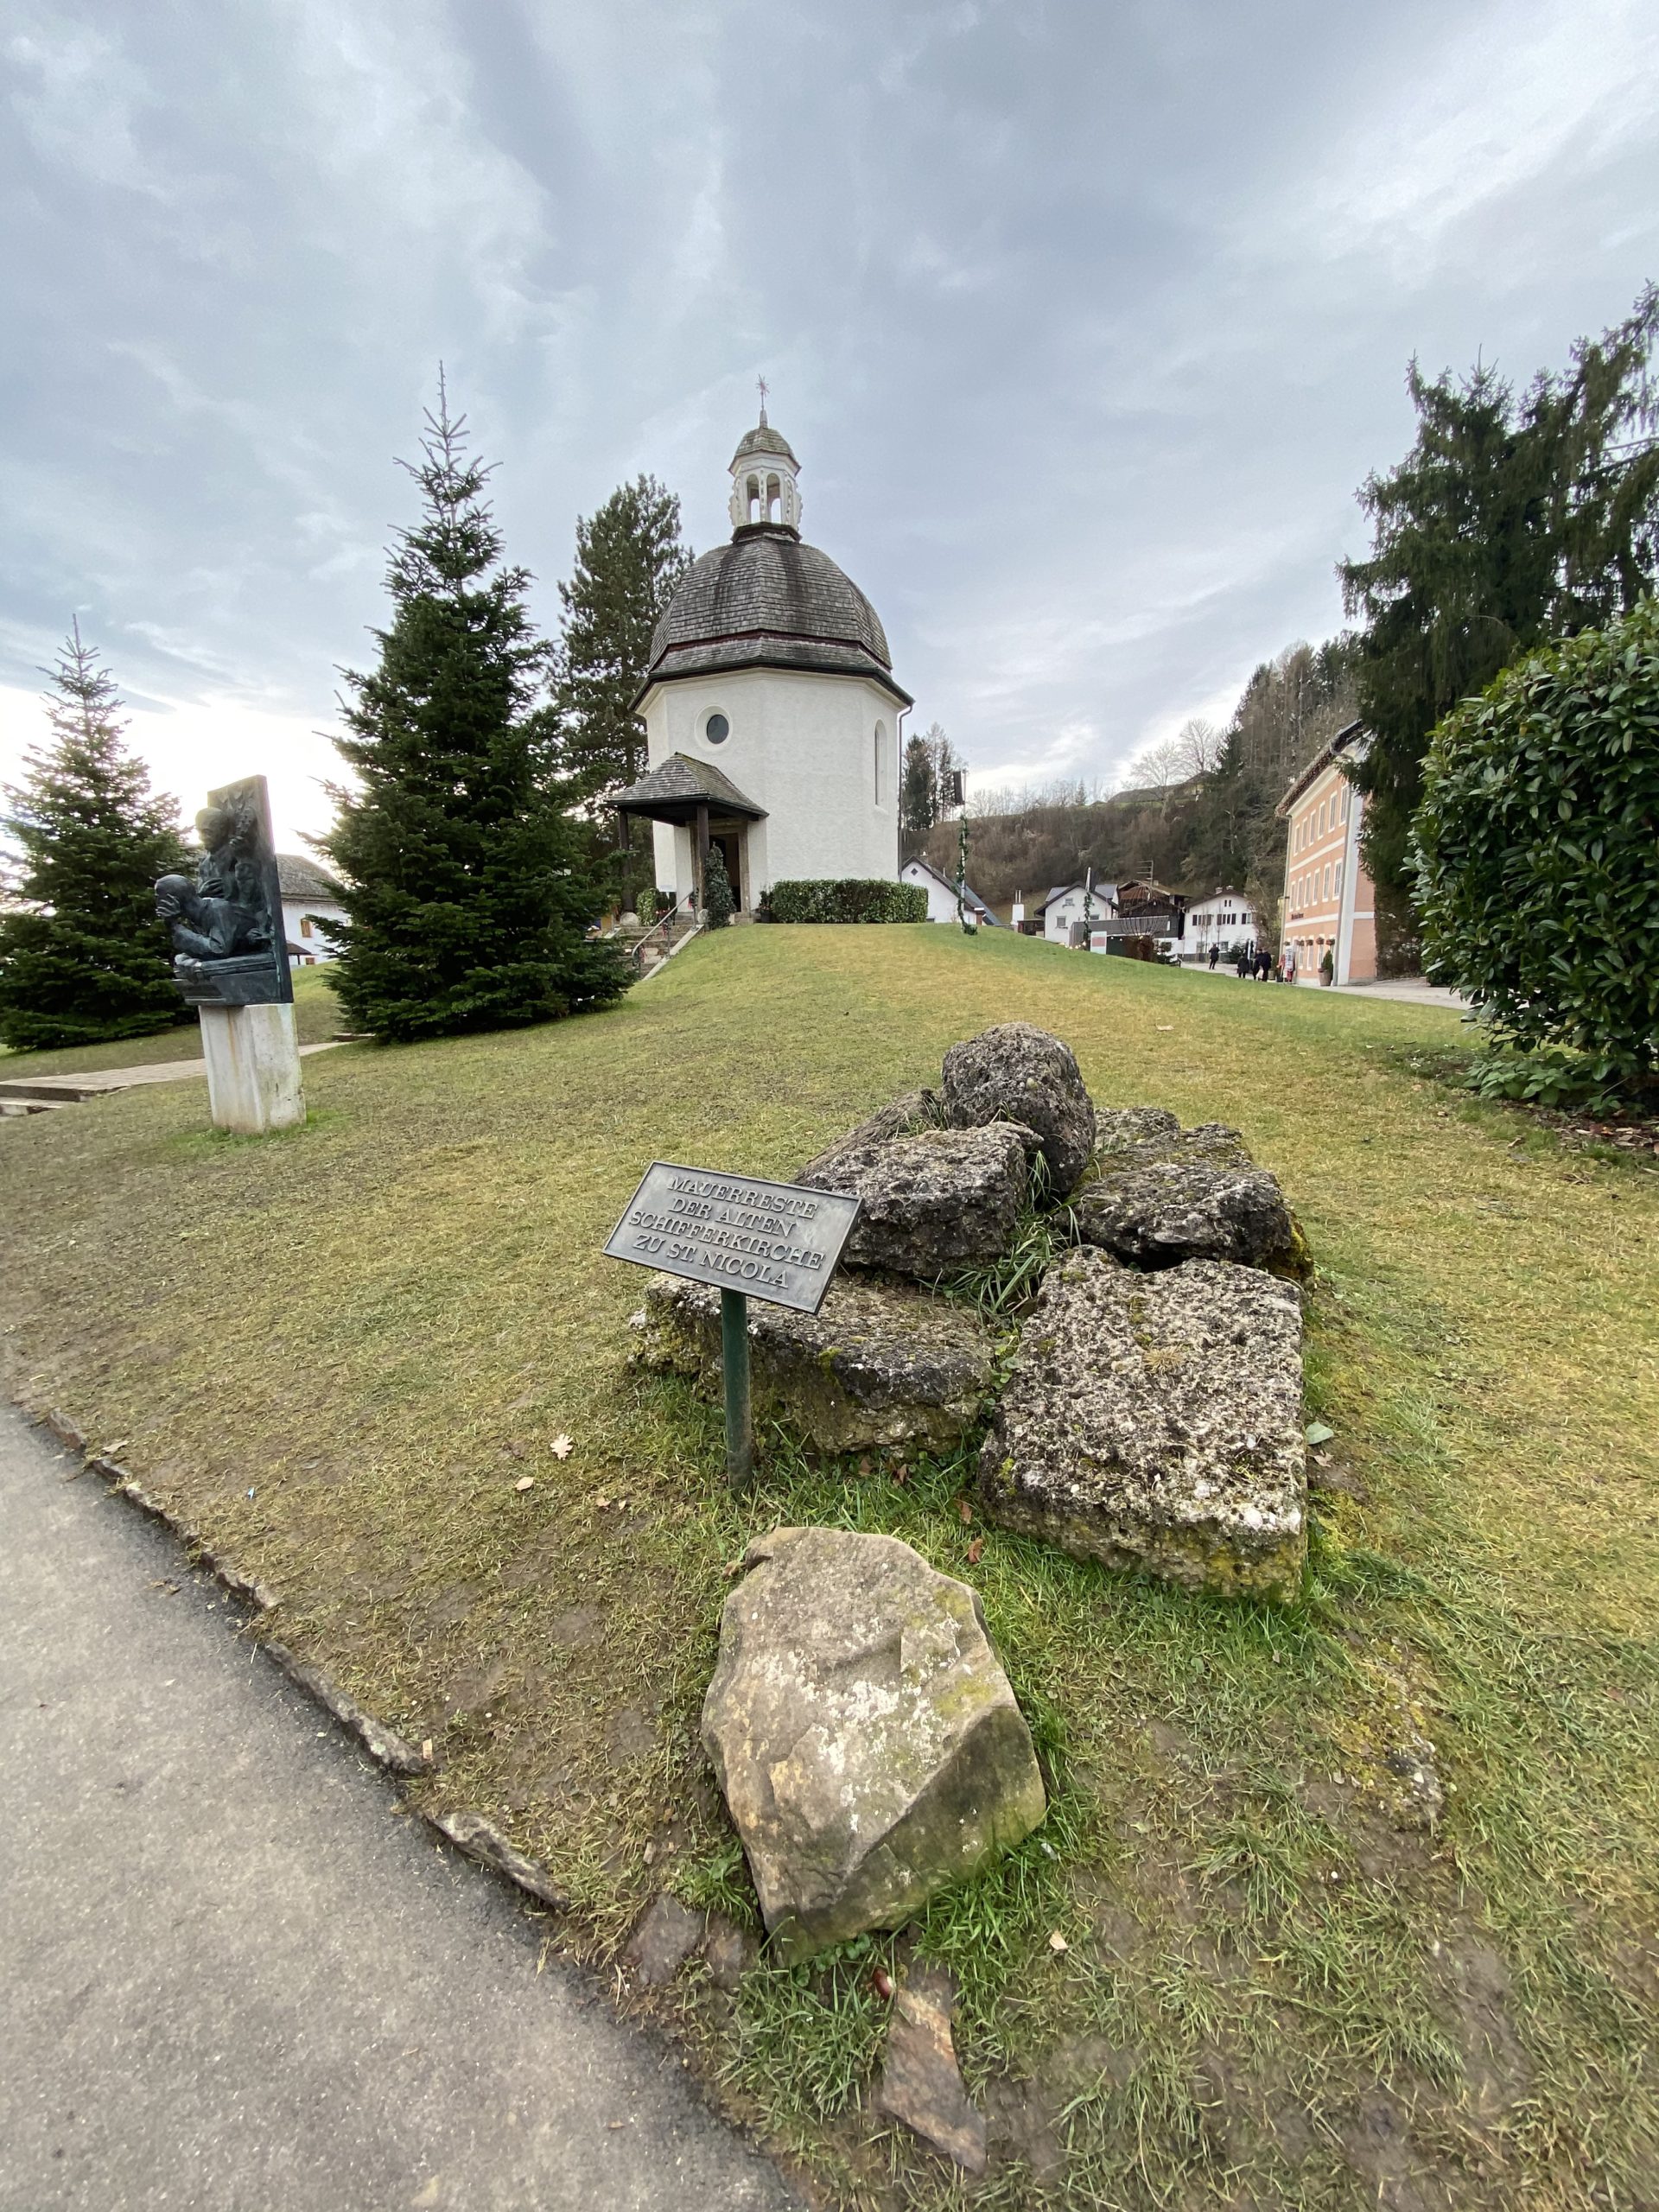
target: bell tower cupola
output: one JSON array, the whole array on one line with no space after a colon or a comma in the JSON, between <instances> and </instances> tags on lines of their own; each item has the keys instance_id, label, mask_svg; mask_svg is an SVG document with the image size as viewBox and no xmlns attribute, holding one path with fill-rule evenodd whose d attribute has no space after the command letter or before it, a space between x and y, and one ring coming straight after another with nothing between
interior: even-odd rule
<instances>
[{"instance_id":1,"label":"bell tower cupola","mask_svg":"<svg viewBox=\"0 0 1659 2212\"><path fill-rule=\"evenodd\" d=\"M801 467L785 438L768 423L766 405L766 387L764 378L760 380L760 402L759 424L741 438L730 465L733 485L728 507L735 538L750 531L766 530L799 538L802 506L798 480Z\"/></svg>"}]
</instances>

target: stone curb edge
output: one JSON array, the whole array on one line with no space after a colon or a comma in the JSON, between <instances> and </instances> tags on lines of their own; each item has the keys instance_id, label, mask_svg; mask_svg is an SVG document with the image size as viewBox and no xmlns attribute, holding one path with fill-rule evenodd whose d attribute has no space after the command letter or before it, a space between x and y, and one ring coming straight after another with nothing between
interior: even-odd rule
<instances>
[{"instance_id":1,"label":"stone curb edge","mask_svg":"<svg viewBox=\"0 0 1659 2212\"><path fill-rule=\"evenodd\" d=\"M104 1480L114 1493L164 1527L222 1587L263 1615L276 1610L282 1600L268 1586L243 1573L228 1558L208 1545L194 1525L175 1516L114 1459L91 1452L84 1433L54 1409L23 1409ZM257 1646L295 1684L355 1738L376 1764L401 1777L433 1774L437 1763L377 1719L319 1669L274 1638L262 1638ZM467 1857L503 1878L543 1905L567 1910L573 1902L540 1866L518 1852L502 1832L480 1814L465 1810L432 1814L416 1808L429 1827Z\"/></svg>"}]
</instances>

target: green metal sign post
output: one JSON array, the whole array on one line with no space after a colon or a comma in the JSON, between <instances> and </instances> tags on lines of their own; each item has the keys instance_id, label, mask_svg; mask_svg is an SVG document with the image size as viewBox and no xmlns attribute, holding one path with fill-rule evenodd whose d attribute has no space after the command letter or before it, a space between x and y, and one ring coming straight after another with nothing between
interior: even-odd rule
<instances>
[{"instance_id":1,"label":"green metal sign post","mask_svg":"<svg viewBox=\"0 0 1659 2212\"><path fill-rule=\"evenodd\" d=\"M811 1186L785 1185L765 1179L654 1162L603 1248L607 1255L719 1290L728 1477L734 1490L743 1491L753 1480L754 1463L748 1310L750 1298L811 1315L819 1311L860 1209L857 1198Z\"/></svg>"},{"instance_id":2,"label":"green metal sign post","mask_svg":"<svg viewBox=\"0 0 1659 2212\"><path fill-rule=\"evenodd\" d=\"M751 1404L750 1352L747 1326L747 1300L743 1293L722 1287L721 1293L721 1339L728 1478L733 1490L741 1491L752 1481L753 1467L753 1441Z\"/></svg>"}]
</instances>

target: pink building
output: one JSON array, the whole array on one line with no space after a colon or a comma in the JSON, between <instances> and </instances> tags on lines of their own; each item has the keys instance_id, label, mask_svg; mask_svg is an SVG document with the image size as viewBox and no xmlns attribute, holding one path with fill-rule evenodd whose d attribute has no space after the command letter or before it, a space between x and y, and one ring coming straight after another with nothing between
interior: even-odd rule
<instances>
[{"instance_id":1,"label":"pink building","mask_svg":"<svg viewBox=\"0 0 1659 2212\"><path fill-rule=\"evenodd\" d=\"M1294 952L1297 982L1319 985L1323 958L1329 952L1337 985L1372 982L1377 976L1374 887L1360 861L1359 840L1364 798L1342 772L1342 761L1363 757L1367 740L1357 721L1339 730L1301 772L1275 810L1288 823L1281 950Z\"/></svg>"}]
</instances>

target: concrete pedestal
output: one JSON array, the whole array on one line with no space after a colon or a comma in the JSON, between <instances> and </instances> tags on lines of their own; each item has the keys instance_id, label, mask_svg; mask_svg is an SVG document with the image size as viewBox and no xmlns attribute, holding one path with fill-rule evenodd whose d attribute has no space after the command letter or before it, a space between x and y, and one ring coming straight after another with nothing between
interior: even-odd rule
<instances>
[{"instance_id":1,"label":"concrete pedestal","mask_svg":"<svg viewBox=\"0 0 1659 2212\"><path fill-rule=\"evenodd\" d=\"M260 1135L303 1123L306 1115L294 1007L290 1002L240 1006L200 1005L200 1014L213 1123L216 1128L238 1134Z\"/></svg>"}]
</instances>

